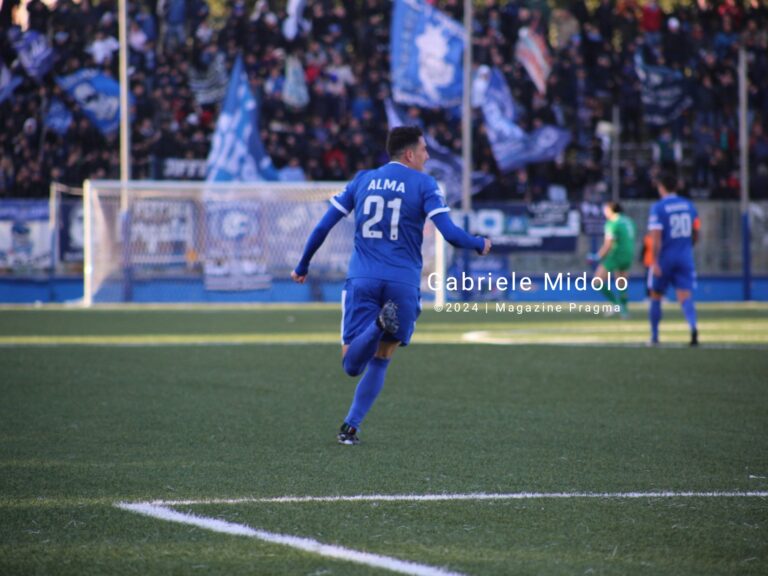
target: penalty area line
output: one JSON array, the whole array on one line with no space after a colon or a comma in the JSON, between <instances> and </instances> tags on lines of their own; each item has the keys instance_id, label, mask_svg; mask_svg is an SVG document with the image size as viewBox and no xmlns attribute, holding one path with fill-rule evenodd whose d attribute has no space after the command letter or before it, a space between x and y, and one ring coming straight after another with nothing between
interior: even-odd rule
<instances>
[{"instance_id":1,"label":"penalty area line","mask_svg":"<svg viewBox=\"0 0 768 576\"><path fill-rule=\"evenodd\" d=\"M281 545L329 558L361 564L394 572L414 576L464 576L460 573L451 571L445 569L352 549L323 543L309 538L275 533L253 528L244 524L239 524L213 518L178 512L168 507L149 503L119 503L115 505L121 509L161 520L193 526L219 533L249 537L269 543Z\"/></svg>"}]
</instances>

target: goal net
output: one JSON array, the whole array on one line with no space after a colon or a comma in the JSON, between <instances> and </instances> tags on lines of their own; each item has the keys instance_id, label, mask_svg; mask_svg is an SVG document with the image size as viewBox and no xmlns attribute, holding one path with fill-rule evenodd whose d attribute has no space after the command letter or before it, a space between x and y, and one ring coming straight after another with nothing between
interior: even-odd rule
<instances>
[{"instance_id":1,"label":"goal net","mask_svg":"<svg viewBox=\"0 0 768 576\"><path fill-rule=\"evenodd\" d=\"M250 302L339 302L354 239L354 222L352 217L345 218L335 227L313 259L307 282L301 286L291 281L290 274L300 259L307 237L327 209L329 198L340 191L346 183L229 183L133 181L122 190L120 181L86 181L84 188L84 304L89 305L97 303ZM425 228L423 294L427 299L435 294L426 287L426 279L439 263L443 246L429 222Z\"/></svg>"}]
</instances>

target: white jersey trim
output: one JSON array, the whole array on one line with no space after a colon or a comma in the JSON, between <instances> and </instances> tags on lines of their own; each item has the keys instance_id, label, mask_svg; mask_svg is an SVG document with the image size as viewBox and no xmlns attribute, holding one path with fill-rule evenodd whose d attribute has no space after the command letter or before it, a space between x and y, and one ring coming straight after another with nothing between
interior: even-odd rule
<instances>
[{"instance_id":1,"label":"white jersey trim","mask_svg":"<svg viewBox=\"0 0 768 576\"><path fill-rule=\"evenodd\" d=\"M435 209L434 209L428 213L426 217L427 219L431 219L434 215L441 213L449 212L451 208L447 207L440 207Z\"/></svg>"},{"instance_id":2,"label":"white jersey trim","mask_svg":"<svg viewBox=\"0 0 768 576\"><path fill-rule=\"evenodd\" d=\"M349 210L348 210L343 206L333 197L330 199L330 203L337 209L345 215L345 216L349 214Z\"/></svg>"}]
</instances>

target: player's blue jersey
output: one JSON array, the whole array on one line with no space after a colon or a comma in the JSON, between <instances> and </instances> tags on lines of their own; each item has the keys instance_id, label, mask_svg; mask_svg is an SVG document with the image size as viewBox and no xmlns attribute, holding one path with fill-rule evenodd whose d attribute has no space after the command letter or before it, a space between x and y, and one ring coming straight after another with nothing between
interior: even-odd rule
<instances>
[{"instance_id":1,"label":"player's blue jersey","mask_svg":"<svg viewBox=\"0 0 768 576\"><path fill-rule=\"evenodd\" d=\"M659 256L660 261L686 261L693 262L693 231L698 228L698 215L695 207L692 202L687 199L672 194L657 202L651 207L648 226L648 230L661 230L662 237L661 242L661 250Z\"/></svg>"},{"instance_id":2,"label":"player's blue jersey","mask_svg":"<svg viewBox=\"0 0 768 576\"><path fill-rule=\"evenodd\" d=\"M435 215L449 210L434 178L397 162L391 162L377 169L359 172L342 192L331 199L331 204L346 215L354 211L356 228L353 254L349 265L348 278L369 278L401 282L416 286L420 285L422 262L421 250L425 220Z\"/></svg>"}]
</instances>

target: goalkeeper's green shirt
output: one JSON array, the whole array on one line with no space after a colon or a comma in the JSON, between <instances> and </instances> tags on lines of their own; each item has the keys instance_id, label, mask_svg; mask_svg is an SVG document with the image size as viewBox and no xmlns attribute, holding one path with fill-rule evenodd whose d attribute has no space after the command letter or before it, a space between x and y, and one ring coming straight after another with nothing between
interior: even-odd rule
<instances>
[{"instance_id":1,"label":"goalkeeper's green shirt","mask_svg":"<svg viewBox=\"0 0 768 576\"><path fill-rule=\"evenodd\" d=\"M621 269L625 269L631 266L634 257L635 241L635 226L633 221L628 217L620 213L614 221L608 220L605 225L605 236L613 240L613 244L610 251L606 256L605 261L609 262L616 265Z\"/></svg>"}]
</instances>

